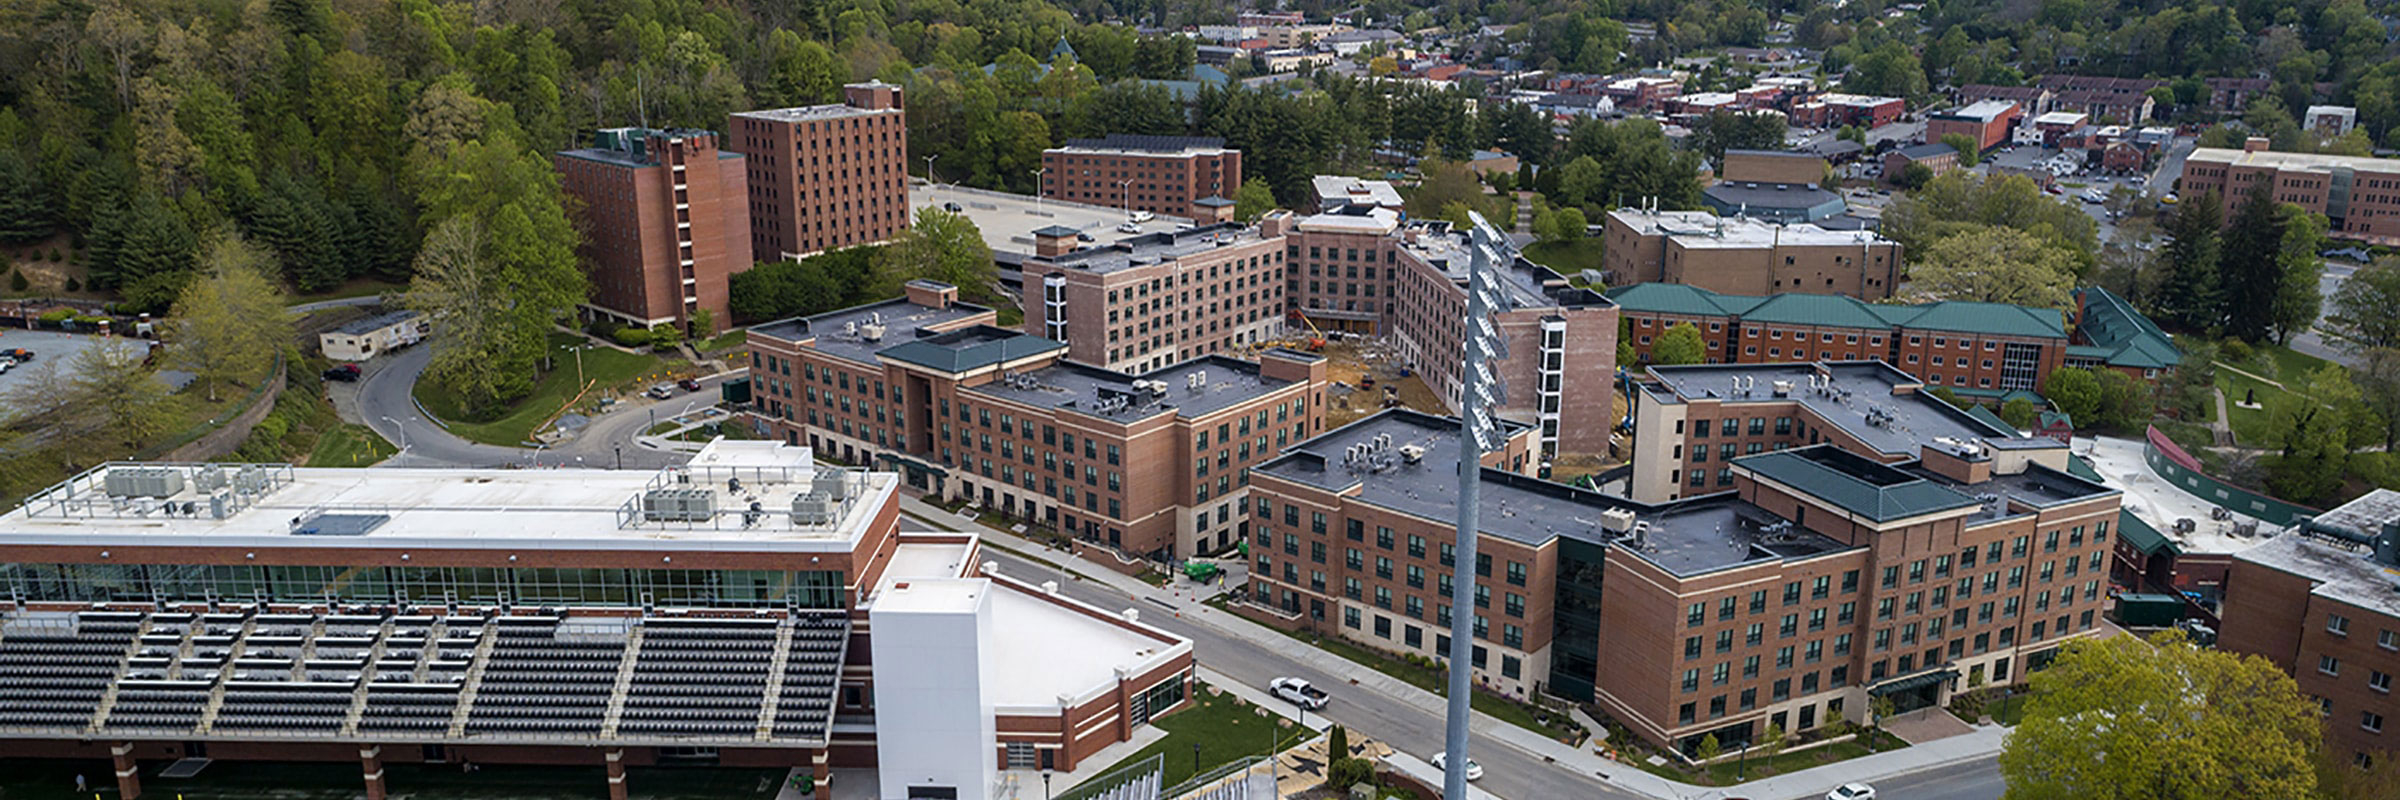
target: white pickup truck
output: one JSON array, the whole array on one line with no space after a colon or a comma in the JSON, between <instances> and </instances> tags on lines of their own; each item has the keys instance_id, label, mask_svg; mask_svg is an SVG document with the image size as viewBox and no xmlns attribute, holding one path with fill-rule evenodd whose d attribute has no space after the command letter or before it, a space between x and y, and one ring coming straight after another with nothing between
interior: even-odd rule
<instances>
[{"instance_id":1,"label":"white pickup truck","mask_svg":"<svg viewBox=\"0 0 2400 800\"><path fill-rule=\"evenodd\" d=\"M1270 682L1270 690L1278 697L1310 710L1321 709L1330 699L1327 693L1313 686L1306 680L1294 677L1279 677Z\"/></svg>"}]
</instances>

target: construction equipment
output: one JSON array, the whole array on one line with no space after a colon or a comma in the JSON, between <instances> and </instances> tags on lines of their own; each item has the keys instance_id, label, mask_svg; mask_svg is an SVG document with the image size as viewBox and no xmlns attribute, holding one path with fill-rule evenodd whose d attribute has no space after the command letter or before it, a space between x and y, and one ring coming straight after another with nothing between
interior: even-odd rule
<instances>
[{"instance_id":1,"label":"construction equipment","mask_svg":"<svg viewBox=\"0 0 2400 800\"><path fill-rule=\"evenodd\" d=\"M1294 309L1289 312L1290 316L1299 320L1308 327L1311 336L1307 341L1306 349L1311 352L1322 352L1326 345L1326 336L1300 309Z\"/></svg>"}]
</instances>

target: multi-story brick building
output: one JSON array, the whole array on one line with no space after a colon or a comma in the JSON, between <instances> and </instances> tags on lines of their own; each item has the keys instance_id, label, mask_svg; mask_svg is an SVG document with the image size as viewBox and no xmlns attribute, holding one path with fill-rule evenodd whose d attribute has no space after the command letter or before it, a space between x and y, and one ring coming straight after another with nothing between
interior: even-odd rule
<instances>
[{"instance_id":1,"label":"multi-story brick building","mask_svg":"<svg viewBox=\"0 0 2400 800\"><path fill-rule=\"evenodd\" d=\"M1774 224L1763 220L1715 216L1706 212L1660 211L1627 208L1610 211L1603 222L1605 279L1612 287L1663 282L1689 285L1716 292L1758 295L1787 292L1821 292L1877 300L1890 297L1901 278L1901 245L1869 231L1835 230L1812 224Z\"/></svg>"},{"instance_id":2,"label":"multi-story brick building","mask_svg":"<svg viewBox=\"0 0 2400 800\"><path fill-rule=\"evenodd\" d=\"M1239 540L1248 520L1237 512L1248 494L1249 467L1323 430L1325 361L1314 354L1272 349L1250 362L1220 355L1190 357L1160 369L1129 374L1071 361L1065 343L997 327L992 309L957 302L955 286L917 280L902 298L750 328L753 380L761 412L779 437L851 463L875 460L895 468L912 487L1053 527L1088 544L1161 559L1219 551Z\"/></svg>"},{"instance_id":3,"label":"multi-story brick building","mask_svg":"<svg viewBox=\"0 0 2400 800\"><path fill-rule=\"evenodd\" d=\"M1969 105L1991 100L2000 100L2017 104L2026 115L2035 116L2050 113L2054 95L2051 90L2036 86L2001 86L1978 84L1970 84L1960 88L1957 93L1958 102Z\"/></svg>"},{"instance_id":4,"label":"multi-story brick building","mask_svg":"<svg viewBox=\"0 0 2400 800\"><path fill-rule=\"evenodd\" d=\"M1725 295L1673 284L1642 284L1609 291L1628 323L1634 351L1647 363L1657 337L1676 324L1689 323L1701 332L1706 363L1758 363L1881 360L1931 385L1947 387L1964 396L1997 400L2017 392L2035 392L2059 366L2114 369L2140 380L2151 380L2180 363L2180 352L2167 335L2120 298L2096 287L2077 290L2078 305L2070 315L2051 309L2000 304L1952 301L1911 305L1871 304L1838 295L1785 294L1769 296ZM2062 320L2073 320L2072 333Z\"/></svg>"},{"instance_id":5,"label":"multi-story brick building","mask_svg":"<svg viewBox=\"0 0 2400 800\"><path fill-rule=\"evenodd\" d=\"M2036 85L2053 93L2053 100L2048 110L2080 111L2102 120L2123 124L2138 124L2150 118L2156 102L2147 92L2165 84L2161 80L2067 75L2049 75L2037 80Z\"/></svg>"},{"instance_id":6,"label":"multi-story brick building","mask_svg":"<svg viewBox=\"0 0 2400 800\"><path fill-rule=\"evenodd\" d=\"M1512 427L1503 446L1483 454L1472 656L1478 686L1505 694L1543 693L1599 704L1643 738L1689 752L1707 735L1736 747L1773 725L1796 732L1864 715L1873 697L1890 697L1902 711L1936 704L1969 684L2020 682L2068 640L2096 630L2118 492L2067 475L2065 445L1982 430L1992 441L1926 442L1924 456L1886 465L1827 444L1740 456L1723 465L1726 481L1705 496L1672 502L1636 502L1527 477L1530 432ZM1382 650L1442 658L1455 596L1455 465L1463 454L1456 421L1395 409L1306 442L1254 471L1251 598L1269 623L1330 633ZM1887 432L1855 412L1814 422L1843 437L1877 437ZM1715 409L1693 409L1685 422L1715 424Z\"/></svg>"},{"instance_id":7,"label":"multi-story brick building","mask_svg":"<svg viewBox=\"0 0 2400 800\"><path fill-rule=\"evenodd\" d=\"M1214 214L1213 205L1201 205L1202 200L1230 198L1242 183L1242 151L1225 147L1222 138L1113 134L1097 139L1068 139L1063 146L1043 151L1042 197L1194 219Z\"/></svg>"},{"instance_id":8,"label":"multi-story brick building","mask_svg":"<svg viewBox=\"0 0 2400 800\"><path fill-rule=\"evenodd\" d=\"M1941 142L1945 135L1956 133L1968 137L1980 151L1995 148L2007 142L2013 129L2024 118L2023 107L2011 100L1986 99L1960 108L1928 115L1923 141L1929 143Z\"/></svg>"},{"instance_id":9,"label":"multi-story brick building","mask_svg":"<svg viewBox=\"0 0 2400 800\"><path fill-rule=\"evenodd\" d=\"M1616 307L1599 292L1571 286L1565 278L1516 254L1502 234L1486 225L1462 232L1445 221L1403 221L1397 212L1377 207L1351 206L1299 220L1285 237L1287 296L1292 312L1319 328L1378 334L1391 338L1402 358L1453 411L1460 407L1461 393L1469 266L1479 257L1490 265L1495 313L1489 322L1509 349L1489 367L1508 387L1495 414L1536 428L1536 450L1545 461L1563 454L1605 454L1609 429L1616 419L1607 384L1615 370Z\"/></svg>"},{"instance_id":10,"label":"multi-story brick building","mask_svg":"<svg viewBox=\"0 0 2400 800\"><path fill-rule=\"evenodd\" d=\"M2278 152L2270 151L2264 138L2252 137L2243 150L2199 147L2189 156L2177 189L2187 201L2214 191L2229 225L2235 210L2258 185L2267 185L2275 201L2295 204L2326 217L2330 237L2381 244L2400 244L2400 159Z\"/></svg>"},{"instance_id":11,"label":"multi-story brick building","mask_svg":"<svg viewBox=\"0 0 2400 800\"><path fill-rule=\"evenodd\" d=\"M1059 225L1034 230L1035 253L1020 266L1026 288L1022 300L1027 332L1068 344L1067 358L1116 370L1147 371L1202 355L1234 353L1274 337L1285 328L1285 234L1291 214L1278 211L1254 226L1222 223L1184 230L1143 234L1101 246L1078 249L1077 230Z\"/></svg>"},{"instance_id":12,"label":"multi-story brick building","mask_svg":"<svg viewBox=\"0 0 2400 800\"><path fill-rule=\"evenodd\" d=\"M2315 698L2326 721L2325 749L2362 765L2400 750L2400 730L2387 730L2400 722L2400 705L2392 698L2394 676L2400 673L2400 595L2393 592L2395 571L2400 571L2400 492L2380 489L2298 525L2294 531L2235 553L2224 591L2221 649L2265 657L2293 675L2302 691Z\"/></svg>"},{"instance_id":13,"label":"multi-story brick building","mask_svg":"<svg viewBox=\"0 0 2400 800\"><path fill-rule=\"evenodd\" d=\"M733 113L728 120L727 148L748 156L749 259L753 261L790 260L821 251L882 241L905 229L911 220L907 196L907 128L901 87L875 81L844 86L845 103Z\"/></svg>"},{"instance_id":14,"label":"multi-story brick building","mask_svg":"<svg viewBox=\"0 0 2400 800\"><path fill-rule=\"evenodd\" d=\"M1902 98L1835 93L1826 93L1793 104L1787 111L1792 125L1814 127L1854 126L1869 129L1894 123L1906 110L1906 102Z\"/></svg>"},{"instance_id":15,"label":"multi-story brick building","mask_svg":"<svg viewBox=\"0 0 2400 800\"><path fill-rule=\"evenodd\" d=\"M597 131L592 147L559 152L553 157L563 192L580 199L584 236L579 255L593 290L586 311L640 327L685 321L705 309L721 320L729 319L728 283L730 276L751 266L747 242L750 220L742 203L746 193L746 160L739 154L721 150L718 134L708 131L623 128Z\"/></svg>"}]
</instances>

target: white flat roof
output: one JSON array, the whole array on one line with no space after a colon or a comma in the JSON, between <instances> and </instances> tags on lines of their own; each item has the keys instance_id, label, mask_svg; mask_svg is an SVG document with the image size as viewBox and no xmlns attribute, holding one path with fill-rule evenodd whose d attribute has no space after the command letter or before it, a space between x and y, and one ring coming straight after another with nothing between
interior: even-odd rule
<instances>
[{"instance_id":1,"label":"white flat roof","mask_svg":"<svg viewBox=\"0 0 2400 800\"><path fill-rule=\"evenodd\" d=\"M2187 553L2231 553L2246 550L2260 543L2261 539L2235 536L2235 526L2258 519L2236 512L2231 520L2213 520L2210 513L2217 505L2157 475L2147 465L2142 441L2110 437L2076 437L2072 443L2073 452L2086 458L2105 479L2106 485L2123 491L2121 507L2146 522ZM2191 534L2178 533L2174 527L2178 519L2194 519L2195 529ZM2259 532L2277 531L2280 526L2259 522Z\"/></svg>"},{"instance_id":2,"label":"white flat roof","mask_svg":"<svg viewBox=\"0 0 2400 800\"><path fill-rule=\"evenodd\" d=\"M997 684L986 688L1002 713L1048 712L1059 708L1062 695L1077 703L1114 688L1119 668L1135 674L1152 668L1163 659L1190 648L1188 641L1143 625L1148 635L1107 619L1122 614L1061 596L1041 596L1039 588L1007 577L951 580L963 570L972 544L904 541L896 548L882 580L885 587L908 582L911 590L877 595L873 608L884 609L888 597L910 594L919 586L941 583L989 583L994 637L991 672ZM896 608L917 608L918 599Z\"/></svg>"},{"instance_id":3,"label":"white flat roof","mask_svg":"<svg viewBox=\"0 0 2400 800\"><path fill-rule=\"evenodd\" d=\"M2089 115L2083 112L2065 111L2052 111L2037 116L2034 120L2035 125L2070 125L2079 124L2088 119Z\"/></svg>"},{"instance_id":4,"label":"white flat roof","mask_svg":"<svg viewBox=\"0 0 2400 800\"><path fill-rule=\"evenodd\" d=\"M992 583L983 579L935 578L912 578L892 585L891 589L877 596L872 605L872 613L916 613L961 614L973 612L985 596L992 593Z\"/></svg>"},{"instance_id":5,"label":"white flat roof","mask_svg":"<svg viewBox=\"0 0 2400 800\"><path fill-rule=\"evenodd\" d=\"M1313 232L1361 233L1390 234L1400 228L1400 213L1389 208L1378 207L1363 215L1332 213L1320 213L1303 218L1295 225L1299 230Z\"/></svg>"},{"instance_id":6,"label":"white flat roof","mask_svg":"<svg viewBox=\"0 0 2400 800\"><path fill-rule=\"evenodd\" d=\"M1832 230L1811 223L1777 224L1746 217L1719 217L1700 211L1667 211L1654 213L1632 209L1617 209L1609 212L1609 216L1645 235L1666 235L1680 246L1697 249L1737 248L1745 249L1783 245L1801 246L1887 244L1887 240L1870 231Z\"/></svg>"},{"instance_id":7,"label":"white flat roof","mask_svg":"<svg viewBox=\"0 0 2400 800\"><path fill-rule=\"evenodd\" d=\"M803 448L783 448L784 462L769 461L770 447L743 447L703 452L718 460L662 470L538 469L294 468L282 465L111 464L62 483L0 517L0 545L55 544L304 547L542 548L847 552L898 487L896 474L842 470L848 500L839 504L829 524L793 519L794 497L814 490L815 469ZM108 472L119 469L175 471L183 488L166 498L114 498L104 491ZM643 510L643 495L653 488L709 495L714 513L688 521L653 520ZM266 480L262 490L245 495L199 489L208 466L221 466L234 486L238 471L250 465ZM212 515L212 493L229 498L223 519ZM745 518L753 501L763 513Z\"/></svg>"},{"instance_id":8,"label":"white flat roof","mask_svg":"<svg viewBox=\"0 0 2400 800\"><path fill-rule=\"evenodd\" d=\"M1404 205L1404 200L1389 181L1377 180L1365 180L1351 176L1320 175L1312 177L1312 185L1322 205L1331 205L1327 201L1351 204L1367 204L1396 209Z\"/></svg>"},{"instance_id":9,"label":"white flat roof","mask_svg":"<svg viewBox=\"0 0 2400 800\"><path fill-rule=\"evenodd\" d=\"M970 543L922 542L905 541L896 547L875 589L878 595L899 581L926 578L955 578L966 572L967 559L973 547Z\"/></svg>"},{"instance_id":10,"label":"white flat roof","mask_svg":"<svg viewBox=\"0 0 2400 800\"><path fill-rule=\"evenodd\" d=\"M1004 711L1012 707L1047 709L1058 708L1060 697L1087 698L1102 690L1115 688L1117 669L1141 672L1175 649L1189 647L1188 643L1171 643L1092 617L1092 613L1109 613L1069 600L1084 611L1069 607L1001 583L992 594L995 636L993 673L999 686L987 688L994 703Z\"/></svg>"}]
</instances>

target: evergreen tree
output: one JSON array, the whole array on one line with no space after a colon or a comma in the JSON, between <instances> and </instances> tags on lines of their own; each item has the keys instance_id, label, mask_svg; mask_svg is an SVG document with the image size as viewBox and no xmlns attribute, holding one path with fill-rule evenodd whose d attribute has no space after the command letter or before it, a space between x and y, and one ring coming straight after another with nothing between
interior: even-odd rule
<instances>
[{"instance_id":1,"label":"evergreen tree","mask_svg":"<svg viewBox=\"0 0 2400 800\"><path fill-rule=\"evenodd\" d=\"M282 266L282 275L302 294L324 291L339 285L346 275L342 262L341 230L318 194L286 172L276 171L265 183L265 190L249 217L247 233L274 253Z\"/></svg>"},{"instance_id":2,"label":"evergreen tree","mask_svg":"<svg viewBox=\"0 0 2400 800\"><path fill-rule=\"evenodd\" d=\"M166 205L154 192L138 191L131 203L107 213L98 228L105 228L105 237L96 231L94 238L93 284L103 288L126 288L149 282L154 286L160 280L175 280L194 268L198 242L180 215ZM173 292L169 291L166 297L153 299L171 302Z\"/></svg>"},{"instance_id":3,"label":"evergreen tree","mask_svg":"<svg viewBox=\"0 0 2400 800\"><path fill-rule=\"evenodd\" d=\"M2222 320L2220 299L2223 295L2219 274L2221 213L2217 196L2210 191L2186 200L2168 220L2164 230L2171 240L2164 249L2165 274L2158 289L2155 312L2171 325L2190 331L2205 331L2217 326Z\"/></svg>"},{"instance_id":4,"label":"evergreen tree","mask_svg":"<svg viewBox=\"0 0 2400 800\"><path fill-rule=\"evenodd\" d=\"M40 240L51 233L54 223L50 200L40 174L29 166L23 157L14 151L0 150L0 243L19 244Z\"/></svg>"},{"instance_id":5,"label":"evergreen tree","mask_svg":"<svg viewBox=\"0 0 2400 800\"><path fill-rule=\"evenodd\" d=\"M2217 316L2224 320L2224 334L2248 341L2264 341L2275 318L2275 300L2281 293L2283 265L2278 257L2283 241L2285 221L2269 191L2269 182L2261 182L2243 201L2223 234L2219 263L2221 312Z\"/></svg>"}]
</instances>

